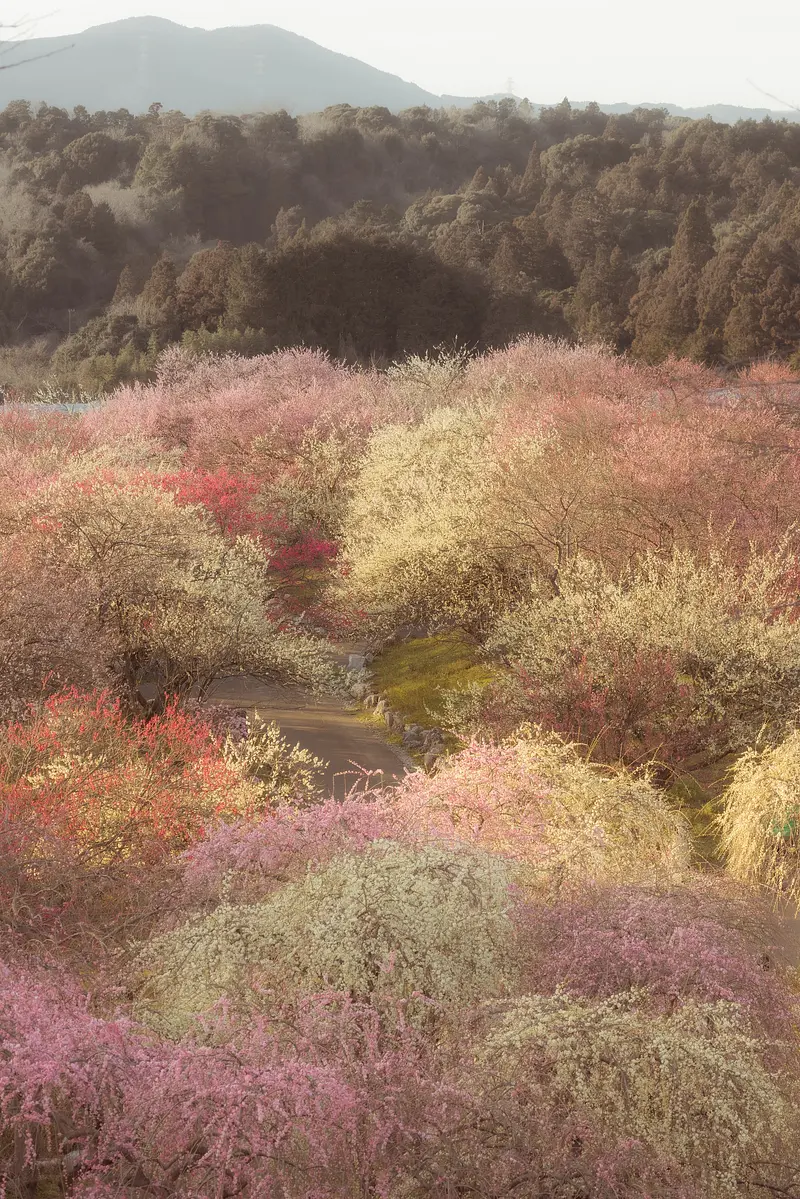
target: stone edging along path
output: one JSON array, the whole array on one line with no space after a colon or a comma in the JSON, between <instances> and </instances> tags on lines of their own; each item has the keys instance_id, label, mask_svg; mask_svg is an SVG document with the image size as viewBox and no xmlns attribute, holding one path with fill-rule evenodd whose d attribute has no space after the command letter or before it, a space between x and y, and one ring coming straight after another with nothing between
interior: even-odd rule
<instances>
[{"instance_id":1,"label":"stone edging along path","mask_svg":"<svg viewBox=\"0 0 800 1199\"><path fill-rule=\"evenodd\" d=\"M368 693L370 673L366 668L366 649L361 646L337 646L337 660L349 672L352 703L331 696L318 697L301 687L266 683L252 676L241 676L218 680L209 689L203 702L213 706L224 705L256 712L261 719L278 725L283 736L292 744L297 744L330 764L325 776L326 792L341 800L352 788L360 791L399 782L405 774L420 769L407 747L394 744L381 735L378 729L357 714L361 696Z\"/></svg>"},{"instance_id":2,"label":"stone edging along path","mask_svg":"<svg viewBox=\"0 0 800 1199\"><path fill-rule=\"evenodd\" d=\"M390 732L401 737L403 747L407 752L404 756L417 768L409 753L417 753L421 758L426 771L434 770L445 751L443 732L437 728L425 728L417 723L406 726L402 715L391 708L387 697L374 688L374 673L369 669L374 655L362 647L359 651L347 653L346 667L351 677L350 692L354 699L368 711L382 718Z\"/></svg>"}]
</instances>

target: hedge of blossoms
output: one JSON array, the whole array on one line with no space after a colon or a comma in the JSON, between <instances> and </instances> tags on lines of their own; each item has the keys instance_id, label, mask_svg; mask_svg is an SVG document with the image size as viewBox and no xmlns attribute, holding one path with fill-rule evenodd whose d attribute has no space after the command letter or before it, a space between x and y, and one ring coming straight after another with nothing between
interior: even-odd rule
<instances>
[{"instance_id":1,"label":"hedge of blossoms","mask_svg":"<svg viewBox=\"0 0 800 1199\"><path fill-rule=\"evenodd\" d=\"M54 697L26 723L7 726L2 744L3 828L0 857L7 930L0 980L0 1161L6 1194L220 1196L435 1196L476 1191L481 1194L727 1197L761 1186L788 1186L796 1157L796 1000L779 967L764 969L763 915L753 902L690 869L686 828L654 788L624 771L590 767L571 746L536 728L499 746L477 742L447 761L435 776L412 775L399 787L338 801L274 798L234 757L251 739L223 739L199 715L171 708L161 717L130 723L107 697ZM161 810L189 778L198 795L198 819L162 837ZM94 801L106 786L116 851Z\"/></svg>"},{"instance_id":2,"label":"hedge of blossoms","mask_svg":"<svg viewBox=\"0 0 800 1199\"><path fill-rule=\"evenodd\" d=\"M761 367L758 400L714 400L712 373L684 362L641 368L600 350L527 340L481 359L412 360L383 374L338 368L313 350L192 363L177 350L164 355L153 387L126 388L80 419L0 413L0 651L7 666L0 688L0 1194L85 1199L138 1196L423 1199L470 1194L548 1199L800 1196L796 991L769 936L770 918L753 893L691 867L689 827L638 762L667 747L671 756L753 740L765 711L773 723L732 776L721 823L730 876L800 895L795 872L795 637L798 432L784 404L786 380ZM315 628L385 631L406 620L465 624L506 667L506 688L491 696L472 739L434 774L339 803L318 796L319 763L292 755L276 730L203 715L195 701L213 677L243 669L331 688L338 681L323 639L302 631L299 613ZM594 737L604 768L560 735Z\"/></svg>"},{"instance_id":3,"label":"hedge of blossoms","mask_svg":"<svg viewBox=\"0 0 800 1199\"><path fill-rule=\"evenodd\" d=\"M404 623L465 626L507 678L479 712L479 722L501 737L525 718L595 744L595 756L637 764L657 755L671 767L700 752L710 757L744 748L759 730L763 710L786 724L797 685L793 634L798 596L796 478L800 448L793 410L800 386L783 367L760 363L722 391L717 374L694 363L670 359L655 368L616 357L605 348L527 338L475 359L463 352L409 360L382 372L336 365L318 350L293 349L247 359L234 355L196 360L175 346L162 355L154 384L125 387L84 416L35 418L8 408L0 417L0 593L4 600L0 645L10 666L0 685L5 715L58 686L108 684L140 701L144 679L160 694L203 688L212 674L249 668L331 687L324 646L299 628L381 634ZM153 528L152 544L111 537L111 529ZM697 629L669 613L691 591Z\"/></svg>"},{"instance_id":4,"label":"hedge of blossoms","mask_svg":"<svg viewBox=\"0 0 800 1199\"><path fill-rule=\"evenodd\" d=\"M604 760L643 761L655 754L673 763L700 754L711 760L748 748L766 722L776 737L796 724L800 691L800 640L794 604L785 602L796 586L797 555L789 540L770 552L753 552L737 566L719 548L704 558L676 548L666 557L649 551L614 579L605 566L579 554L561 569L558 594L539 584L521 603L498 620L486 642L487 650L500 652L514 668L482 706L488 724L493 703L512 724L521 718L535 719L585 743L593 742Z\"/></svg>"}]
</instances>

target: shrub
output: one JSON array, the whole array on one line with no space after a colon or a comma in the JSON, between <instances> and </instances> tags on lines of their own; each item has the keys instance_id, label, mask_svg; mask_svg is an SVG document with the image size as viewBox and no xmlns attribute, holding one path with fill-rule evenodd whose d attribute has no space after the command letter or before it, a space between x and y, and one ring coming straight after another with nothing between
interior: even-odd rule
<instances>
[{"instance_id":1,"label":"shrub","mask_svg":"<svg viewBox=\"0 0 800 1199\"><path fill-rule=\"evenodd\" d=\"M203 720L181 712L173 701L161 715L149 720L126 721L120 702L103 693L82 695L74 691L52 697L27 721L6 726L0 735L0 781L5 817L22 828L29 828L29 818L35 818L34 830L50 830L56 837L73 841L86 862L106 863L118 860L149 860L184 847L217 820L256 813L270 801L267 789L248 778L244 765L224 758L220 743ZM32 831L32 849L37 843L38 831Z\"/></svg>"},{"instance_id":2,"label":"shrub","mask_svg":"<svg viewBox=\"0 0 800 1199\"><path fill-rule=\"evenodd\" d=\"M71 685L88 689L111 684L113 651L111 640L96 624L92 610L99 597L91 580L81 576L81 571L65 568L63 563L54 568L50 560L22 537L0 539L0 656L3 666L0 676L0 720L24 719L29 704Z\"/></svg>"},{"instance_id":3,"label":"shrub","mask_svg":"<svg viewBox=\"0 0 800 1199\"><path fill-rule=\"evenodd\" d=\"M322 785L322 775L329 764L298 744L292 745L281 735L279 726L274 722L265 723L255 713L247 718L247 736L238 742L228 741L223 751L226 761L239 773L247 777L257 777L263 792L274 803L291 800L298 802L309 801L319 796Z\"/></svg>"},{"instance_id":4,"label":"shrub","mask_svg":"<svg viewBox=\"0 0 800 1199\"><path fill-rule=\"evenodd\" d=\"M12 974L0 963L0 1025L5 1033L0 1049L0 1183L10 1194L65 1193L90 1199L137 1192L190 1194L205 1199L225 1194L306 1199L372 1193L389 1194L400 1163L450 1113L453 1092L435 1076L430 1049L408 1028L385 1029L377 1012L339 996L317 996L291 1009L276 1009L271 1020L238 1027L222 1014L206 1026L203 1043L161 1044L125 1019L104 1020L92 1015L76 987L26 972Z\"/></svg>"},{"instance_id":5,"label":"shrub","mask_svg":"<svg viewBox=\"0 0 800 1199\"><path fill-rule=\"evenodd\" d=\"M779 1050L785 1065L794 1040L793 1024L798 1017L797 1002L771 962L762 930L751 927L763 913L696 878L679 887L637 886L591 887L552 904L523 905L516 916L524 947L519 950L529 989L546 995L561 989L580 998L604 999L623 992L645 989L656 1011L667 1013L689 1002L734 1001L751 1020L756 1033L783 1039Z\"/></svg>"},{"instance_id":6,"label":"shrub","mask_svg":"<svg viewBox=\"0 0 800 1199\"><path fill-rule=\"evenodd\" d=\"M288 881L299 879L311 868L315 868L342 854L359 852L387 836L390 824L386 800L382 798L368 799L363 795L338 802L330 798L306 808L283 803L263 812L255 822L236 822L219 826L183 854L183 879L188 903L196 904L225 897L238 902L251 902L261 899Z\"/></svg>"},{"instance_id":7,"label":"shrub","mask_svg":"<svg viewBox=\"0 0 800 1199\"><path fill-rule=\"evenodd\" d=\"M220 904L211 914L151 940L142 951L141 964L146 973L138 1009L156 1027L177 1031L223 996L244 1000L246 986L286 994L306 994L332 987L362 1001L388 994L409 1003L408 1018L424 1019L429 1001L452 1006L503 993L511 971L512 927L509 919L508 873L504 863L486 854L427 846L413 850L390 841L374 842L359 853L341 855L254 905Z\"/></svg>"},{"instance_id":8,"label":"shrub","mask_svg":"<svg viewBox=\"0 0 800 1199\"><path fill-rule=\"evenodd\" d=\"M719 406L708 394L720 382L713 372L694 363L672 361L654 369L616 359L599 346L574 347L533 338L465 363L408 363L387 373L393 393L411 409L406 419L374 431L354 485L353 500L344 522L344 546L353 601L373 614L380 627L411 621L459 624L481 634L505 606L524 600L533 581L552 597L563 567L578 554L603 564L614 580L636 554L669 555L674 549L706 557L726 535L736 556L746 556L750 542L762 552L772 550L799 515L793 482L800 459L799 433L767 396Z\"/></svg>"},{"instance_id":9,"label":"shrub","mask_svg":"<svg viewBox=\"0 0 800 1199\"><path fill-rule=\"evenodd\" d=\"M481 628L508 596L506 554L493 552L494 525L490 524L486 508L491 477L488 456L490 429L487 411L437 408L416 425L397 425L375 432L366 451L343 527L342 550L348 569L346 589L350 602L367 610L381 628L391 629L402 623L453 624L471 630Z\"/></svg>"},{"instance_id":10,"label":"shrub","mask_svg":"<svg viewBox=\"0 0 800 1199\"><path fill-rule=\"evenodd\" d=\"M131 1060L146 1054L145 1046L125 1035L124 1024L107 1023L91 1014L78 988L69 979L56 986L54 978L9 968L0 961L0 1024L4 1033L0 1046L0 1184L4 1191L10 1182L12 1194L30 1194L40 1187L56 1187L74 1175L89 1146L96 1151L104 1138L103 1128L110 1130L118 1119L121 1094Z\"/></svg>"},{"instance_id":11,"label":"shrub","mask_svg":"<svg viewBox=\"0 0 800 1199\"><path fill-rule=\"evenodd\" d=\"M112 470L87 475L87 464L81 463L35 494L19 513L19 538L36 543L37 551L84 576L101 647L109 641L114 654L108 663L132 704L143 702L142 685L155 688L157 704L163 704L165 695L206 689L214 678L247 670L261 675L300 679L315 686L335 686L338 674L326 657L324 644L296 631L285 631L270 596L263 553L250 538L241 536L230 544L197 506L179 506L172 494L144 483L138 485L132 471Z\"/></svg>"},{"instance_id":12,"label":"shrub","mask_svg":"<svg viewBox=\"0 0 800 1199\"><path fill-rule=\"evenodd\" d=\"M632 996L589 1002L558 995L525 997L512 1004L490 1029L477 1055L489 1086L504 1080L517 1098L520 1120L528 1119L541 1108L556 1107L567 1121L581 1113L614 1144L633 1139L657 1156L671 1158L687 1168L708 1199L741 1194L742 1179L757 1163L791 1161L796 1143L796 1121L781 1077L769 1073L761 1061L761 1047L743 1024L735 1004L688 1002L671 1015L652 1015Z\"/></svg>"},{"instance_id":13,"label":"shrub","mask_svg":"<svg viewBox=\"0 0 800 1199\"><path fill-rule=\"evenodd\" d=\"M431 835L464 841L504 855L516 863L519 877L529 885L546 893L579 880L633 881L678 875L687 870L690 850L688 824L649 782L624 770L606 771L587 764L576 748L544 730L529 727L501 745L473 742L462 751L449 757L432 777L417 772L406 777L398 787L389 811L402 835Z\"/></svg>"},{"instance_id":14,"label":"shrub","mask_svg":"<svg viewBox=\"0 0 800 1199\"><path fill-rule=\"evenodd\" d=\"M676 550L668 560L645 554L615 581L604 567L579 557L562 570L556 597L541 590L498 622L487 645L511 661L518 675L509 700L521 716L544 722L583 742L600 738L600 752L605 758L635 760L657 753L673 762L702 748L711 759L745 747L766 720L779 729L795 715L800 681L800 638L790 612L777 602L795 560L787 547L773 554L755 554L741 571L716 551L706 563L686 552Z\"/></svg>"},{"instance_id":15,"label":"shrub","mask_svg":"<svg viewBox=\"0 0 800 1199\"><path fill-rule=\"evenodd\" d=\"M776 903L783 894L800 910L800 854L798 850L798 835L800 831L800 730L794 729L779 743L746 750L732 766L730 782L721 796L722 811L718 822L722 852L731 875L745 883L764 888L773 895Z\"/></svg>"},{"instance_id":16,"label":"shrub","mask_svg":"<svg viewBox=\"0 0 800 1199\"><path fill-rule=\"evenodd\" d=\"M385 373L395 393L402 396L421 415L436 407L445 406L463 394L463 384L467 367L471 359L469 351L463 347L449 353L441 350L435 355L408 355L402 363L395 363L388 367Z\"/></svg>"},{"instance_id":17,"label":"shrub","mask_svg":"<svg viewBox=\"0 0 800 1199\"><path fill-rule=\"evenodd\" d=\"M101 408L82 417L82 425L98 442L107 443L137 432L159 441L165 449L180 447L184 452L183 465L213 471L223 466L239 474L255 473L262 482L274 483L295 468L303 472L302 456L296 453L305 438L327 439L343 429L352 451L375 424L397 409L378 380L333 363L320 351L300 347L246 359L236 354L210 355L197 359L178 346L170 346L160 355L157 382L149 386L121 387Z\"/></svg>"}]
</instances>

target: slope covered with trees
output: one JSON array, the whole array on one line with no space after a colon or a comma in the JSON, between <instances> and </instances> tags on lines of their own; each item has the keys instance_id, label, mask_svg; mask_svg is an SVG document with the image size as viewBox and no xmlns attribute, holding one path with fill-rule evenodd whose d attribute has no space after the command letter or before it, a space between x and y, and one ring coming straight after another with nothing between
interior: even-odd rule
<instances>
[{"instance_id":1,"label":"slope covered with trees","mask_svg":"<svg viewBox=\"0 0 800 1199\"><path fill-rule=\"evenodd\" d=\"M380 364L457 340L483 352L527 331L575 340L600 338L642 360L657 361L672 353L719 366L740 364L769 355L791 359L800 338L800 125L784 121L682 121L656 109L608 116L595 105L573 111L567 102L534 115L530 107L506 100L455 110L336 107L295 119L284 111L243 117L186 116L153 108L145 116L11 103L0 115L0 275L4 374L16 387L33 388L44 377L95 391L130 378L151 378L156 355L168 343L181 340L190 348L258 353L299 344L319 347L345 361Z\"/></svg>"}]
</instances>

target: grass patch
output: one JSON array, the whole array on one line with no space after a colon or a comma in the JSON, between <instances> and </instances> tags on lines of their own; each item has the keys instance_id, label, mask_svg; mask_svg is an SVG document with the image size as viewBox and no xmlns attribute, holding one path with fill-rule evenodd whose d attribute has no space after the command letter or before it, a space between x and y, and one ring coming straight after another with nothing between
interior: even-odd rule
<instances>
[{"instance_id":1,"label":"grass patch","mask_svg":"<svg viewBox=\"0 0 800 1199\"><path fill-rule=\"evenodd\" d=\"M721 866L722 862L719 853L719 838L715 823L719 810L719 800L712 792L704 787L692 775L686 775L667 789L666 794L688 818L692 827L694 855L697 865Z\"/></svg>"},{"instance_id":2,"label":"grass patch","mask_svg":"<svg viewBox=\"0 0 800 1199\"><path fill-rule=\"evenodd\" d=\"M436 722L429 709L436 711L440 704L442 690L464 688L471 683L488 684L495 676L479 659L477 646L466 634L457 631L416 639L387 648L372 663L376 689L386 696L392 709L401 714L406 724L416 723L428 728Z\"/></svg>"}]
</instances>

